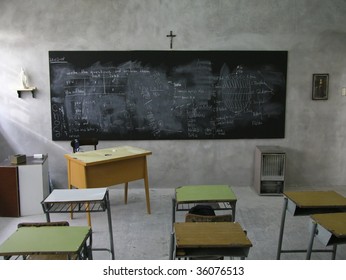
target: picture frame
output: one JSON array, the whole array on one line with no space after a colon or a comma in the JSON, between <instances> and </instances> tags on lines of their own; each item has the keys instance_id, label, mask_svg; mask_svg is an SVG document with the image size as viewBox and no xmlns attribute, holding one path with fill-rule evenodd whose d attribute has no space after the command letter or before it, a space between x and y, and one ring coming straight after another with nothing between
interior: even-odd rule
<instances>
[{"instance_id":1,"label":"picture frame","mask_svg":"<svg viewBox=\"0 0 346 280\"><path fill-rule=\"evenodd\" d=\"M313 74L312 87L312 100L328 100L329 79L329 74Z\"/></svg>"}]
</instances>

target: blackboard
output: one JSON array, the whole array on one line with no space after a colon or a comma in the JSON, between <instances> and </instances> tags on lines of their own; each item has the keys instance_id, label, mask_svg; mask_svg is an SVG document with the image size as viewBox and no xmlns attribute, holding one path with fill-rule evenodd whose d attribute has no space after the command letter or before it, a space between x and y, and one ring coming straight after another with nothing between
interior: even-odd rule
<instances>
[{"instance_id":1,"label":"blackboard","mask_svg":"<svg viewBox=\"0 0 346 280\"><path fill-rule=\"evenodd\" d=\"M52 140L68 140L80 137L96 137L101 140L145 140L166 139L247 139L284 138L285 130L286 79L287 71L287 51L49 51L52 134Z\"/></svg>"}]
</instances>

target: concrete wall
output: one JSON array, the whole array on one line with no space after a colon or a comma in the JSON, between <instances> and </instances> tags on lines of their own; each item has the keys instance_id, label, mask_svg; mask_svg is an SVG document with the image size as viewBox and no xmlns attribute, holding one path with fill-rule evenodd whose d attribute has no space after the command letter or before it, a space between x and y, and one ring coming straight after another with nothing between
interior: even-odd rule
<instances>
[{"instance_id":1,"label":"concrete wall","mask_svg":"<svg viewBox=\"0 0 346 280\"><path fill-rule=\"evenodd\" d=\"M288 67L286 120L286 138L274 140L132 141L102 141L99 148L127 144L134 145L152 150L153 154L149 159L150 182L152 187L174 187L182 184L203 183L225 183L238 186L251 186L253 181L254 151L256 145L278 145L288 148L287 186L344 186L346 181L344 169L346 161L346 110L346 97L341 96L341 89L346 86L346 2L342 0L226 0L98 0L0 0L0 159L14 153L49 153L50 176L57 187L66 187L66 163L63 155L71 150L68 142L52 142L51 137L50 98L48 67L48 50L169 50L169 40L165 37L171 29L178 35L174 40L174 49L185 50L289 50ZM312 73L330 73L329 99L325 101L311 101ZM19 99L15 91L19 84L19 73L22 66L27 71L32 85L38 88L35 100L28 94Z\"/></svg>"}]
</instances>

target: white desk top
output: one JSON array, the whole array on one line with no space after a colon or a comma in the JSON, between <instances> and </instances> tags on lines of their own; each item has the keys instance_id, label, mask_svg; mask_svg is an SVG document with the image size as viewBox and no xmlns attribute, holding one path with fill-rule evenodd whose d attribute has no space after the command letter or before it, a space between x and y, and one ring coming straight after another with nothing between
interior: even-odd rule
<instances>
[{"instance_id":1,"label":"white desk top","mask_svg":"<svg viewBox=\"0 0 346 280\"><path fill-rule=\"evenodd\" d=\"M107 188L91 188L89 189L56 189L43 201L46 203L68 202L89 201L100 201L104 198L105 194L106 196Z\"/></svg>"}]
</instances>

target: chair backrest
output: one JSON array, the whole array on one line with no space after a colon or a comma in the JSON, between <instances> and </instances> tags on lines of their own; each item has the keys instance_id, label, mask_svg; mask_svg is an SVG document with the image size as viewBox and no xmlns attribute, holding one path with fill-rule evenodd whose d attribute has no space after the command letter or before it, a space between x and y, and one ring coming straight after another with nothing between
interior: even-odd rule
<instances>
[{"instance_id":1,"label":"chair backrest","mask_svg":"<svg viewBox=\"0 0 346 280\"><path fill-rule=\"evenodd\" d=\"M17 226L17 228L24 227L34 227L51 226L69 226L69 223L66 221L59 221L57 222L31 222L33 223L27 222L19 223Z\"/></svg>"},{"instance_id":2,"label":"chair backrest","mask_svg":"<svg viewBox=\"0 0 346 280\"><path fill-rule=\"evenodd\" d=\"M76 254L71 255L65 254L35 254L31 255L23 256L24 259L31 260L60 260L77 259L78 255ZM27 222L19 223L16 228L27 227L34 227L55 226L69 226L69 223L66 221L59 221L55 222Z\"/></svg>"},{"instance_id":3,"label":"chair backrest","mask_svg":"<svg viewBox=\"0 0 346 280\"><path fill-rule=\"evenodd\" d=\"M187 213L185 217L185 222L232 222L232 216L231 214L223 215L208 216L204 215L199 215L188 213Z\"/></svg>"},{"instance_id":4,"label":"chair backrest","mask_svg":"<svg viewBox=\"0 0 346 280\"><path fill-rule=\"evenodd\" d=\"M95 151L97 148L98 142L99 142L97 138L82 138L78 139L75 139L71 141L71 146L73 149L73 153L78 152L80 146L93 146Z\"/></svg>"}]
</instances>

